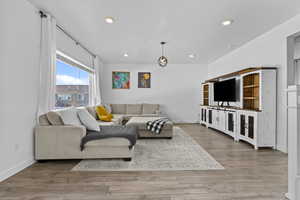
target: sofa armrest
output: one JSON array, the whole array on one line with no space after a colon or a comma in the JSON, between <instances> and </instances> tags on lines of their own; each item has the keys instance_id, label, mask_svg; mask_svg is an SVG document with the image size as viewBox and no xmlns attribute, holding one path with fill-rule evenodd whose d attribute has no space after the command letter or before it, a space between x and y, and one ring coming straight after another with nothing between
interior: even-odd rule
<instances>
[{"instance_id":1,"label":"sofa armrest","mask_svg":"<svg viewBox=\"0 0 300 200\"><path fill-rule=\"evenodd\" d=\"M83 126L36 126L35 131L35 151L36 159L42 159L54 157L61 154L68 154L78 152L80 151L80 144L81 140L86 134L86 128Z\"/></svg>"},{"instance_id":2,"label":"sofa armrest","mask_svg":"<svg viewBox=\"0 0 300 200\"><path fill-rule=\"evenodd\" d=\"M60 126L43 126L37 125L35 128L36 136L38 136L40 134L56 134L67 135L71 135L76 137L75 135L82 137L86 135L86 128L83 126L62 125Z\"/></svg>"}]
</instances>

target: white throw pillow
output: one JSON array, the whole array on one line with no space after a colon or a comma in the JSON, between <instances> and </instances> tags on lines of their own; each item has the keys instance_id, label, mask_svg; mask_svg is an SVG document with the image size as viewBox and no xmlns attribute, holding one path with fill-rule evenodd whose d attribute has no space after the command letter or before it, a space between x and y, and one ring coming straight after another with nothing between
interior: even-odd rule
<instances>
[{"instance_id":1,"label":"white throw pillow","mask_svg":"<svg viewBox=\"0 0 300 200\"><path fill-rule=\"evenodd\" d=\"M110 104L105 104L103 105L106 110L108 113L112 113L112 109Z\"/></svg>"},{"instance_id":2,"label":"white throw pillow","mask_svg":"<svg viewBox=\"0 0 300 200\"><path fill-rule=\"evenodd\" d=\"M95 119L87 110L87 109L83 108L85 109L80 109L78 110L78 114L79 118L82 123L86 128L87 130L96 131L100 131L100 127L98 122Z\"/></svg>"},{"instance_id":3,"label":"white throw pillow","mask_svg":"<svg viewBox=\"0 0 300 200\"><path fill-rule=\"evenodd\" d=\"M73 107L69 107L71 108L67 108L62 110L56 111L59 113L64 124L65 125L73 125L78 126L82 125L78 117L77 110L77 109Z\"/></svg>"}]
</instances>

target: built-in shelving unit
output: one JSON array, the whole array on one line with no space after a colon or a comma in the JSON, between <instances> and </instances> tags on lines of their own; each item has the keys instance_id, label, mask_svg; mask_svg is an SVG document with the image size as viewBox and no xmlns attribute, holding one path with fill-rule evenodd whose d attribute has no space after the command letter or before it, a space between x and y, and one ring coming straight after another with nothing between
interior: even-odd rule
<instances>
[{"instance_id":1,"label":"built-in shelving unit","mask_svg":"<svg viewBox=\"0 0 300 200\"><path fill-rule=\"evenodd\" d=\"M203 105L207 105L208 107L209 103L209 85L208 84L204 84L203 87Z\"/></svg>"},{"instance_id":2,"label":"built-in shelving unit","mask_svg":"<svg viewBox=\"0 0 300 200\"><path fill-rule=\"evenodd\" d=\"M203 94L203 101L200 107L200 123L205 125L209 128L216 129L232 137L236 142L241 140L252 144L257 149L260 147L271 147L275 148L276 134L276 91L277 93L276 82L277 78L276 72L276 68L256 67L258 68L249 68L217 77L206 81L202 84ZM235 78L238 82L237 86L239 89L239 102L234 102L234 106L220 107L214 100L213 87L215 82L225 80L231 78Z\"/></svg>"},{"instance_id":3,"label":"built-in shelving unit","mask_svg":"<svg viewBox=\"0 0 300 200\"><path fill-rule=\"evenodd\" d=\"M259 94L260 96L259 90L260 88L259 73L252 73L244 76L242 76L243 86L243 108L246 109L255 110L259 110Z\"/></svg>"}]
</instances>

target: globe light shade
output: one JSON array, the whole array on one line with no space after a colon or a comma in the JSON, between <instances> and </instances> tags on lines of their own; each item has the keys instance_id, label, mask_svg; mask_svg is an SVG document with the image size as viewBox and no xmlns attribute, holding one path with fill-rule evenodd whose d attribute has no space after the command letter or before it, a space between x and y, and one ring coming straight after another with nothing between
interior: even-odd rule
<instances>
[{"instance_id":1,"label":"globe light shade","mask_svg":"<svg viewBox=\"0 0 300 200\"><path fill-rule=\"evenodd\" d=\"M162 67L166 67L168 63L168 59L164 56L160 56L162 57L159 57L158 62L159 66Z\"/></svg>"}]
</instances>

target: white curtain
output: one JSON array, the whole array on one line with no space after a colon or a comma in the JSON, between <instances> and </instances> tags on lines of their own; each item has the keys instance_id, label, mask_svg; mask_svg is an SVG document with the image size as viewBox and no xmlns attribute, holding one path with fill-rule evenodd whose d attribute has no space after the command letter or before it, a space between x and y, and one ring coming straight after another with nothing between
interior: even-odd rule
<instances>
[{"instance_id":1,"label":"white curtain","mask_svg":"<svg viewBox=\"0 0 300 200\"><path fill-rule=\"evenodd\" d=\"M56 78L56 21L53 17L46 13L46 17L41 18L41 37L40 50L39 73L39 86L38 109L38 115L43 114L47 112L55 107L55 100Z\"/></svg>"},{"instance_id":2,"label":"white curtain","mask_svg":"<svg viewBox=\"0 0 300 200\"><path fill-rule=\"evenodd\" d=\"M95 57L93 57L92 64L93 62L94 73L90 75L90 105L96 105L101 104L101 98L100 81L100 77L102 65L102 62L101 62L99 57L97 56Z\"/></svg>"}]
</instances>

